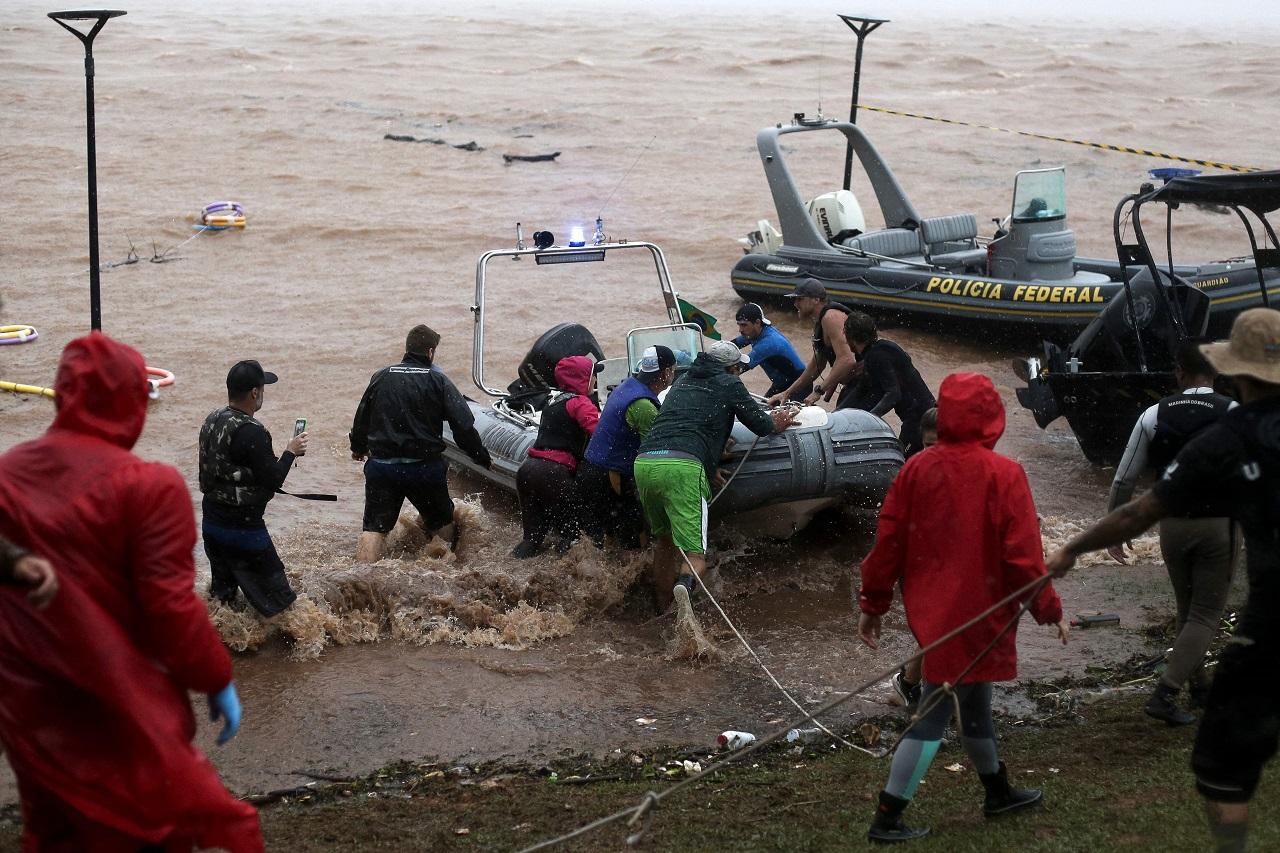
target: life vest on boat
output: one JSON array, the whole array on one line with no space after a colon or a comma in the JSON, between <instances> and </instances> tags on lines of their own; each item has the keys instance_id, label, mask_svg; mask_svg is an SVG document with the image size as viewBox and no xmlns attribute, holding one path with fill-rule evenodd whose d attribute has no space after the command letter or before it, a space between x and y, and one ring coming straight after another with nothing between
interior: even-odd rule
<instances>
[{"instance_id":1,"label":"life vest on boat","mask_svg":"<svg viewBox=\"0 0 1280 853\"><path fill-rule=\"evenodd\" d=\"M533 445L533 449L565 451L580 459L590 437L587 432L568 410L568 403L579 395L568 392L559 392L553 395L542 411L538 434Z\"/></svg>"},{"instance_id":2,"label":"life vest on boat","mask_svg":"<svg viewBox=\"0 0 1280 853\"><path fill-rule=\"evenodd\" d=\"M219 503L235 506L259 506L267 504L274 495L274 490L255 485L252 469L245 465L235 463L231 457L232 441L238 429L249 423L259 423L252 416L229 405L209 414L202 425L199 435L199 484L201 492Z\"/></svg>"},{"instance_id":3,"label":"life vest on boat","mask_svg":"<svg viewBox=\"0 0 1280 853\"><path fill-rule=\"evenodd\" d=\"M619 385L609 396L595 432L586 449L585 458L594 464L630 476L642 437L626 422L626 410L635 402L642 399L651 400L656 407L661 407L657 395L636 377L632 376Z\"/></svg>"},{"instance_id":4,"label":"life vest on boat","mask_svg":"<svg viewBox=\"0 0 1280 853\"><path fill-rule=\"evenodd\" d=\"M1157 404L1156 423L1148 452L1148 464L1157 471L1162 471L1172 462L1179 452L1196 434L1221 419L1233 402L1230 398L1217 393L1203 394L1177 393L1164 398Z\"/></svg>"},{"instance_id":5,"label":"life vest on boat","mask_svg":"<svg viewBox=\"0 0 1280 853\"><path fill-rule=\"evenodd\" d=\"M832 310L838 310L847 315L851 312L850 308L829 298L827 303L823 306L815 323L813 335L813 343L814 351L824 359L827 365L833 364L836 359L834 348L826 340L823 328L823 320L826 313Z\"/></svg>"}]
</instances>

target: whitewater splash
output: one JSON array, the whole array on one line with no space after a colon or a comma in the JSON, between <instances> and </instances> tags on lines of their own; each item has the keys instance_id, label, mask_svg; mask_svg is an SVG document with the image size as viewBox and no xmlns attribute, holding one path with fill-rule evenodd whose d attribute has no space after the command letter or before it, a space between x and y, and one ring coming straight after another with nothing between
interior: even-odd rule
<instances>
[{"instance_id":1,"label":"whitewater splash","mask_svg":"<svg viewBox=\"0 0 1280 853\"><path fill-rule=\"evenodd\" d=\"M353 532L322 524L302 525L278 539L276 545L298 599L286 612L264 619L240 599L232 606L208 600L210 617L227 646L237 652L255 650L277 635L286 640L295 659L317 658L326 647L389 640L419 645L444 644L520 649L571 633L577 624L620 603L629 587L649 569L648 554L608 556L584 540L564 555L521 560L510 559L508 537L494 535L499 525L485 511L476 495L456 502L455 521L461 534L456 554L437 538L428 539L419 524L416 512L406 512L388 537L388 555L376 564L355 564Z\"/></svg>"},{"instance_id":2,"label":"whitewater splash","mask_svg":"<svg viewBox=\"0 0 1280 853\"><path fill-rule=\"evenodd\" d=\"M1079 520L1056 516L1048 516L1041 519L1042 542L1046 558L1065 544L1071 538L1087 529L1096 519ZM1163 558L1160 549L1158 535L1153 531L1131 540L1130 547L1126 549L1131 562L1163 564ZM1114 562L1105 551L1097 551L1080 555L1077 560L1077 566L1082 567Z\"/></svg>"}]
</instances>

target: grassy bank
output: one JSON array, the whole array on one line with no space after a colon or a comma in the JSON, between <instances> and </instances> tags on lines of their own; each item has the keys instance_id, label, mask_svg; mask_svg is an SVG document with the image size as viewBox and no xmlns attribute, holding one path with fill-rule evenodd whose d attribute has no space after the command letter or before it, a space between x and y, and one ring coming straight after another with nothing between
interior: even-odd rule
<instances>
[{"instance_id":1,"label":"grassy bank","mask_svg":"<svg viewBox=\"0 0 1280 853\"><path fill-rule=\"evenodd\" d=\"M1013 727L1002 732L1002 754L1020 783L1045 789L1045 805L1030 813L988 822L980 813L981 786L957 744L943 747L908 816L933 828L934 836L911 847L920 850L974 851L1011 850L1204 850L1208 839L1188 765L1194 728L1170 729L1141 714L1142 695L1129 695L1083 709L1072 721L1046 728ZM666 770L680 754L636 758L627 753L605 762L566 762L556 767L522 771L488 767L463 775L451 768L401 764L355 784L338 784L262 809L269 850L513 850L561 833L640 801L646 791L666 784ZM667 801L656 814L643 847L652 850L845 850L866 847L864 832L888 762L813 746L776 749ZM1280 781L1272 765L1257 796L1251 850L1280 849ZM615 823L561 849L623 850L625 828ZM572 776L622 777L612 781L580 782Z\"/></svg>"}]
</instances>

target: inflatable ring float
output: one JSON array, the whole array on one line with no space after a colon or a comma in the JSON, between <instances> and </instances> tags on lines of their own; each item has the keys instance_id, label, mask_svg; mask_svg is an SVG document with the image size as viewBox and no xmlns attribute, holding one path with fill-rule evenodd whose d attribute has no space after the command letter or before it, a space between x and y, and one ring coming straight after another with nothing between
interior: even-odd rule
<instances>
[{"instance_id":1,"label":"inflatable ring float","mask_svg":"<svg viewBox=\"0 0 1280 853\"><path fill-rule=\"evenodd\" d=\"M242 214L214 214L202 216L202 223L205 227L212 228L223 229L235 227L242 228L246 227L246 217Z\"/></svg>"},{"instance_id":2,"label":"inflatable ring float","mask_svg":"<svg viewBox=\"0 0 1280 853\"><path fill-rule=\"evenodd\" d=\"M38 336L38 332L33 326L23 324L0 326L0 345L13 345L25 343L36 340Z\"/></svg>"},{"instance_id":3,"label":"inflatable ring float","mask_svg":"<svg viewBox=\"0 0 1280 853\"><path fill-rule=\"evenodd\" d=\"M209 204L204 207L201 213L203 219L213 214L226 212L230 212L237 215L244 216L244 211L243 207L240 203L233 201L217 201Z\"/></svg>"},{"instance_id":4,"label":"inflatable ring float","mask_svg":"<svg viewBox=\"0 0 1280 853\"><path fill-rule=\"evenodd\" d=\"M156 388L172 386L175 382L175 377L172 372L161 368L147 366L145 369L149 382L154 382Z\"/></svg>"}]
</instances>

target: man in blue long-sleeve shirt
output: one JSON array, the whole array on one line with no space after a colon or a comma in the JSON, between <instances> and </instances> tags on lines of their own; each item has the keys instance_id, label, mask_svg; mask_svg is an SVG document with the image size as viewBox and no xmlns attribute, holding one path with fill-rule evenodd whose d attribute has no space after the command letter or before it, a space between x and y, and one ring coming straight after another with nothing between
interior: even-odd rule
<instances>
[{"instance_id":1,"label":"man in blue long-sleeve shirt","mask_svg":"<svg viewBox=\"0 0 1280 853\"><path fill-rule=\"evenodd\" d=\"M737 310L736 319L740 334L732 342L739 347L750 345L749 363L742 368L746 371L761 366L771 382L771 386L764 394L768 398L787 390L805 370L806 365L788 339L764 315L761 307L755 303L746 303ZM802 401L809 395L812 387L811 383L798 388L788 399Z\"/></svg>"}]
</instances>

